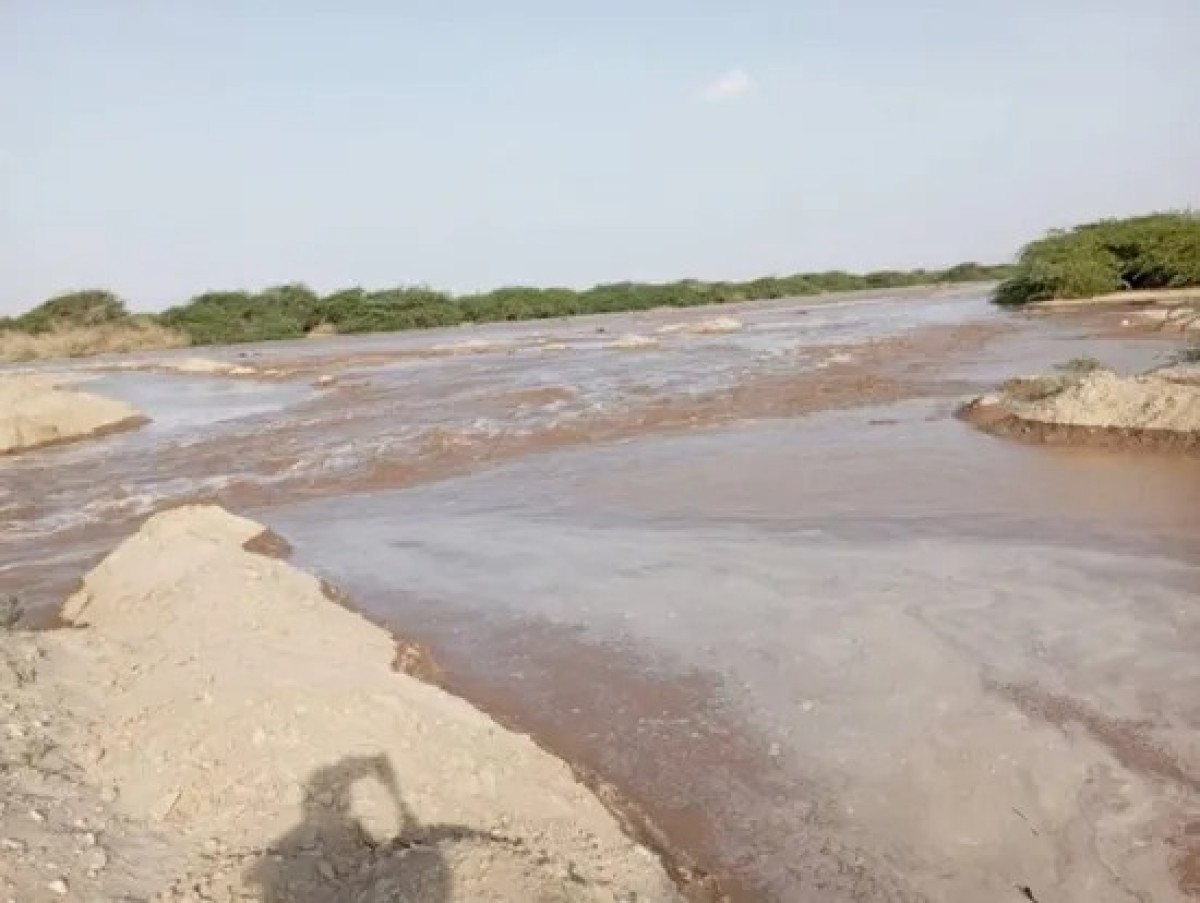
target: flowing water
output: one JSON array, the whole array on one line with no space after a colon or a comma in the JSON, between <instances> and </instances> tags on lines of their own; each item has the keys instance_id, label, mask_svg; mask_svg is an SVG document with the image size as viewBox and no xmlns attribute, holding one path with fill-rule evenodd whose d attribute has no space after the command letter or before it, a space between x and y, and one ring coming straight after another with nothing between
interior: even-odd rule
<instances>
[{"instance_id":1,"label":"flowing water","mask_svg":"<svg viewBox=\"0 0 1200 903\"><path fill-rule=\"evenodd\" d=\"M254 359L336 363L341 389L320 393L303 382L255 383L148 374L105 376L94 388L135 401L155 420L149 429L2 464L0 576L43 605L144 512L173 499L210 496L269 524L293 543L295 562L330 578L375 619L430 646L448 684L635 799L673 845L719 876L727 891L744 900L1139 900L1180 892L1160 868L1164 853L1184 870L1189 827L1200 821L1200 459L1020 446L979 434L951 416L962 395L1084 353L1137 370L1171 350L1158 341L1092 339L1078 328L1003 319L972 293L823 305L780 303L740 307L744 330L707 335L671 328L715 314L672 312L244 349ZM625 351L612 344L627 332L655 336L658 346Z\"/></svg>"}]
</instances>

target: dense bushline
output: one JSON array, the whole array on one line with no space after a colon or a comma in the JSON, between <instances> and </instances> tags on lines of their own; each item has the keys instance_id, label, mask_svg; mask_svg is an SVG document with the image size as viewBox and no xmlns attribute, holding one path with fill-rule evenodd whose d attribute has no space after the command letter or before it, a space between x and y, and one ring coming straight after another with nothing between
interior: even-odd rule
<instances>
[{"instance_id":1,"label":"dense bushline","mask_svg":"<svg viewBox=\"0 0 1200 903\"><path fill-rule=\"evenodd\" d=\"M1060 298L1083 298L1123 291L1178 288L1200 286L1200 216L1194 213L1164 213L1125 219L1110 219L1053 232L1023 248L1014 272L998 286L995 297L997 304L1019 305Z\"/></svg>"},{"instance_id":2,"label":"dense bushline","mask_svg":"<svg viewBox=\"0 0 1200 903\"><path fill-rule=\"evenodd\" d=\"M88 290L55 297L18 317L8 318L0 317L0 362L16 362L173 347L189 344L190 338L182 333L159 324L154 316L130 314L121 300L111 293L98 290Z\"/></svg>"},{"instance_id":3,"label":"dense bushline","mask_svg":"<svg viewBox=\"0 0 1200 903\"><path fill-rule=\"evenodd\" d=\"M457 296L425 287L404 287L381 290L347 289L322 297L302 285L279 286L262 292L215 292L203 294L158 316L161 324L185 331L196 345L300 337L315 329L330 329L342 334L391 331L463 324L550 318L582 314L645 310L660 307L684 307L750 300L769 299L868 288L891 288L933 283L959 283L1003 278L1008 268L967 263L943 271L888 271L862 275L836 272L765 278L741 283L688 280L662 284L628 283L605 284L581 291L564 288L506 287L483 293Z\"/></svg>"},{"instance_id":4,"label":"dense bushline","mask_svg":"<svg viewBox=\"0 0 1200 903\"><path fill-rule=\"evenodd\" d=\"M127 310L122 300L110 292L98 290L87 290L57 296L16 317L0 317L0 329L16 331L37 335L68 328L110 325L130 320L132 316Z\"/></svg>"},{"instance_id":5,"label":"dense bushline","mask_svg":"<svg viewBox=\"0 0 1200 903\"><path fill-rule=\"evenodd\" d=\"M152 317L130 315L118 297L96 289L53 298L22 316L0 321L0 331L46 332L73 327L150 321L185 335L192 344L216 344L302 337L314 330L348 333L380 332L462 324L560 317L581 314L645 310L660 307L680 307L810 295L828 292L995 280L1008 275L1009 267L964 263L945 270L884 271L861 275L836 271L733 282L613 283L587 289L508 287L482 293L457 296L424 287L403 287L381 290L347 289L322 297L303 285L278 286L259 292L233 291L207 292Z\"/></svg>"}]
</instances>

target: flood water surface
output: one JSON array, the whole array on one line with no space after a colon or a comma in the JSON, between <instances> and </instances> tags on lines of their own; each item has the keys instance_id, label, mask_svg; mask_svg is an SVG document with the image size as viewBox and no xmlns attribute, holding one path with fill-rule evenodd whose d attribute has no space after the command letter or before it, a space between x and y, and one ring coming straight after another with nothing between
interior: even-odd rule
<instances>
[{"instance_id":1,"label":"flood water surface","mask_svg":"<svg viewBox=\"0 0 1200 903\"><path fill-rule=\"evenodd\" d=\"M1097 848L1146 882L1161 881L1124 831L1131 809L1161 830L1195 802L1200 701L1199 620L1200 558L1194 503L1200 488L1200 461L1085 455L999 444L950 418L945 402L912 402L672 438L576 450L425 488L326 501L268 513L268 521L295 542L298 556L344 586L375 618L428 639L460 682L504 708L520 724L566 741L573 754L636 793L659 820L691 840L748 899L1010 899L1014 887L1042 888L1042 900L1125 899L1097 874Z\"/></svg>"},{"instance_id":2,"label":"flood water surface","mask_svg":"<svg viewBox=\"0 0 1200 903\"><path fill-rule=\"evenodd\" d=\"M1080 355L1137 371L1171 352L1160 340L1094 339L1079 327L1004 318L970 293L825 305L788 302L737 307L738 328L697 329L712 312L666 312L244 349L249 359L309 368L291 382L238 382L162 374L123 374L92 385L140 404L155 421L143 431L0 463L0 580L47 610L86 566L158 506L208 498L263 521L293 542L295 563L328 577L375 619L431 648L446 685L542 742L637 805L661 833L653 839L712 873L739 900L1125 901L1178 899L1200 815L1200 460L1186 457L1027 447L984 436L951 416L964 395ZM337 377L329 390L308 385L318 370Z\"/></svg>"}]
</instances>

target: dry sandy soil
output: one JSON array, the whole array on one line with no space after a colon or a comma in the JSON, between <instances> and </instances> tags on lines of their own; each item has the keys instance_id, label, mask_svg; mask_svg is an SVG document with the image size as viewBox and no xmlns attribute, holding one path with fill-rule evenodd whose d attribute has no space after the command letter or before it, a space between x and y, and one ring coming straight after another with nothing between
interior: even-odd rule
<instances>
[{"instance_id":1,"label":"dry sandy soil","mask_svg":"<svg viewBox=\"0 0 1200 903\"><path fill-rule=\"evenodd\" d=\"M1070 298L1056 299L1038 302L1032 309L1040 309L1048 312L1100 306L1130 306L1128 305L1171 307L1200 302L1200 288L1182 288L1178 289L1167 289L1124 291L1084 298Z\"/></svg>"},{"instance_id":2,"label":"dry sandy soil","mask_svg":"<svg viewBox=\"0 0 1200 903\"><path fill-rule=\"evenodd\" d=\"M187 506L155 515L93 570L63 608L64 628L39 635L0 629L0 899L57 900L472 901L665 901L682 899L659 859L624 835L616 818L560 763L524 736L505 730L469 704L397 670L412 651L339 603L317 579L266 553L287 548L259 525L212 506Z\"/></svg>"},{"instance_id":3,"label":"dry sandy soil","mask_svg":"<svg viewBox=\"0 0 1200 903\"><path fill-rule=\"evenodd\" d=\"M39 447L64 443L138 426L146 422L140 412L123 402L84 392L62 383L62 379L44 375L14 374L0 376L0 454L15 454Z\"/></svg>"},{"instance_id":4,"label":"dry sandy soil","mask_svg":"<svg viewBox=\"0 0 1200 903\"><path fill-rule=\"evenodd\" d=\"M964 418L990 432L1040 442L1056 444L1097 444L1197 451L1200 447L1200 366L1177 364L1137 376L1123 377L1103 368L1083 372L1016 378L1005 383L997 393L976 398L962 409Z\"/></svg>"},{"instance_id":5,"label":"dry sandy soil","mask_svg":"<svg viewBox=\"0 0 1200 903\"><path fill-rule=\"evenodd\" d=\"M12 330L0 330L0 361L15 362L76 357L180 347L188 344L187 337L178 331L150 323L133 323L64 328L38 334Z\"/></svg>"}]
</instances>

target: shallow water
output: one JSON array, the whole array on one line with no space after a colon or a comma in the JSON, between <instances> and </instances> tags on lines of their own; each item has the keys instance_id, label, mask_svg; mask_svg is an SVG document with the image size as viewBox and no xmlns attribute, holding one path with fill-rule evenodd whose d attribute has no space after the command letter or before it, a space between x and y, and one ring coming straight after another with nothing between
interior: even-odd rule
<instances>
[{"instance_id":1,"label":"shallow water","mask_svg":"<svg viewBox=\"0 0 1200 903\"><path fill-rule=\"evenodd\" d=\"M132 405L150 419L149 427L122 439L127 444L157 439L169 434L195 433L218 424L249 418L260 418L277 413L312 397L314 390L301 384L238 381L221 378L173 374L166 377L147 373L118 373L102 375L90 380L83 386L85 390L120 399ZM96 445L80 446L80 454L94 454Z\"/></svg>"},{"instance_id":2,"label":"shallow water","mask_svg":"<svg viewBox=\"0 0 1200 903\"><path fill-rule=\"evenodd\" d=\"M0 569L42 554L45 539L66 529L103 531L174 499L239 490L308 486L334 478L351 480L378 467L424 461L449 447L466 448L618 415L657 399L687 398L736 386L749 377L799 373L822 365L828 347L858 344L917 327L995 318L976 290L907 299L869 298L837 305L789 302L735 308L747 328L733 333L710 335L658 330L713 318L712 310L664 311L543 323L498 324L479 328L204 349L204 355L258 366L303 365L312 359L337 361L338 388L319 393L306 384L311 375L288 382L233 380L172 373L131 372L94 374L89 386L129 401L152 419L139 431L0 461L0 532L8 546L0 552ZM657 346L632 352L611 347L620 336L638 333L654 336ZM195 349L178 349L133 357L145 365L195 354ZM113 365L112 360L63 362L55 369L88 372Z\"/></svg>"},{"instance_id":3,"label":"shallow water","mask_svg":"<svg viewBox=\"0 0 1200 903\"><path fill-rule=\"evenodd\" d=\"M1200 771L1200 462L1194 458L1024 447L979 434L950 416L963 394L1082 355L1128 370L1143 369L1172 351L1161 340L1094 340L1081 327L1003 317L970 292L828 304L790 302L215 350L211 356L336 368L337 389L140 373L104 377L90 386L129 399L155 418L149 429L0 463L0 580L43 608L148 511L174 500L208 496L266 522L293 542L296 562L329 576L374 617L430 645L454 688L619 786L743 900L1022 899L1026 887L1038 901L1169 899L1159 868L1165 843L1198 811ZM757 395L870 354L870 343L941 327L1009 327L965 351L930 360L888 345L869 367L901 402L837 411L854 398L818 395L810 406L757 404ZM705 336L669 327L734 313L745 329ZM654 336L658 346L629 352L610 345L623 334Z\"/></svg>"},{"instance_id":4,"label":"shallow water","mask_svg":"<svg viewBox=\"0 0 1200 903\"><path fill-rule=\"evenodd\" d=\"M905 898L963 899L982 890L1039 884L1052 899L1084 899L1085 875L1058 874L1050 861L1069 850L1047 841L1029 850L1012 809L1056 824L1084 784L1074 768L1104 758L1103 738L1068 742L1024 722L999 688L1032 685L1118 722L1133 721L1165 763L1148 780L1198 780L1200 536L1193 506L1200 490L1200 461L1040 450L996 442L949 418L946 403L916 402L683 437L576 450L421 489L323 501L265 513L269 523L294 541L298 558L337 581L376 618L430 641L468 688L500 683L509 690L492 700L541 733L588 736L576 753L650 801L658 817L695 838L748 893L779 900L826 890L832 899L897 892ZM637 705L640 683L686 684L661 707ZM1144 805L1153 792L1141 787L1113 793L1126 805ZM1061 786L1035 787L1062 770ZM847 863L859 863L865 874L846 876Z\"/></svg>"}]
</instances>

